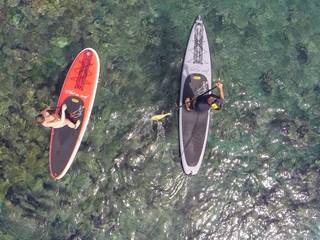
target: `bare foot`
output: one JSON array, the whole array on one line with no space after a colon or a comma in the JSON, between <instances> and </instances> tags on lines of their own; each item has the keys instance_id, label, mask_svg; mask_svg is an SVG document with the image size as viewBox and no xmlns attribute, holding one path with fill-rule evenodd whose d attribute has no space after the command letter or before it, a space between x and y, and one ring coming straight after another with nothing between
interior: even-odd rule
<instances>
[{"instance_id":1,"label":"bare foot","mask_svg":"<svg viewBox=\"0 0 320 240\"><path fill-rule=\"evenodd\" d=\"M185 100L185 105L186 111L190 112L191 110L191 99L187 97Z\"/></svg>"},{"instance_id":2,"label":"bare foot","mask_svg":"<svg viewBox=\"0 0 320 240\"><path fill-rule=\"evenodd\" d=\"M80 125L81 121L79 120L78 119L75 125L75 129L77 129Z\"/></svg>"}]
</instances>

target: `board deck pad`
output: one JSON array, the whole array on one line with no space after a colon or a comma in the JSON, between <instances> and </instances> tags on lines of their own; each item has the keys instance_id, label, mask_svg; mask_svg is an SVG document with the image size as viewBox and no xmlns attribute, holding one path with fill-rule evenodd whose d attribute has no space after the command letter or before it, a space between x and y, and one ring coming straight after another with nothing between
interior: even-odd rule
<instances>
[{"instance_id":1,"label":"board deck pad","mask_svg":"<svg viewBox=\"0 0 320 240\"><path fill-rule=\"evenodd\" d=\"M199 160L205 139L207 127L206 125L208 116L209 113L207 111L203 112L199 112L194 110L190 112L186 111L183 107L182 116L182 124L184 127L184 135L183 139L184 149L184 153L186 157L187 164L192 167L196 166ZM192 74L187 77L184 85L183 94L183 100L187 97L191 98L199 95L207 90L208 90L208 85L207 80L204 75L196 74ZM198 77L198 75L200 79L194 77Z\"/></svg>"},{"instance_id":2,"label":"board deck pad","mask_svg":"<svg viewBox=\"0 0 320 240\"><path fill-rule=\"evenodd\" d=\"M67 126L54 130L55 135L53 139L52 146L52 152L55 153L54 157L60 160L56 162L57 163L52 165L52 174L56 177L63 171L67 164L73 151L73 146L75 146L80 133L82 123L84 114L83 115L84 109L83 103L81 99L73 96L66 98L66 100L62 103L67 105L66 116L71 122L76 123L79 119L81 122L80 126L76 129L72 129Z\"/></svg>"},{"instance_id":3,"label":"board deck pad","mask_svg":"<svg viewBox=\"0 0 320 240\"><path fill-rule=\"evenodd\" d=\"M199 16L194 23L190 35L184 60L181 79L180 96L180 100L179 105L184 105L186 97L192 98L200 95L211 88L211 57L206 32L201 17ZM210 111L199 112L193 109L189 112L184 107L179 108L179 131L180 153L181 156L183 169L185 173L194 175L199 171L203 158L206 146L209 128L210 115Z\"/></svg>"},{"instance_id":4,"label":"board deck pad","mask_svg":"<svg viewBox=\"0 0 320 240\"><path fill-rule=\"evenodd\" d=\"M50 173L53 178L58 179L62 178L66 174L72 163L78 150L90 117L96 92L100 68L99 58L94 49L86 48L79 53L73 62L69 70L63 85L59 98L56 110L56 114L60 114L61 108L63 104L67 104L66 117L74 123L79 119L81 123L77 129L73 129L66 126L62 128L52 129L51 133L50 150L50 158L49 162L50 166Z\"/></svg>"},{"instance_id":5,"label":"board deck pad","mask_svg":"<svg viewBox=\"0 0 320 240\"><path fill-rule=\"evenodd\" d=\"M187 97L194 98L192 97L198 96L209 89L208 86L208 81L204 75L200 74L190 74L186 79L183 88L183 99L185 99Z\"/></svg>"}]
</instances>

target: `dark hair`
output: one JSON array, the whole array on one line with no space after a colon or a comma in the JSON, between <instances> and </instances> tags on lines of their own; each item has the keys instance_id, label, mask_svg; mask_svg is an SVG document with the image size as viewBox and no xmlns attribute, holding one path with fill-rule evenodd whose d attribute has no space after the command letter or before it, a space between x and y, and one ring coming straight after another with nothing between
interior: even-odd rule
<instances>
[{"instance_id":1,"label":"dark hair","mask_svg":"<svg viewBox=\"0 0 320 240\"><path fill-rule=\"evenodd\" d=\"M55 110L53 109L49 109L45 112L47 112L51 115L55 113Z\"/></svg>"},{"instance_id":2,"label":"dark hair","mask_svg":"<svg viewBox=\"0 0 320 240\"><path fill-rule=\"evenodd\" d=\"M40 114L36 116L35 121L40 124L44 122L45 119L43 115L41 114Z\"/></svg>"}]
</instances>

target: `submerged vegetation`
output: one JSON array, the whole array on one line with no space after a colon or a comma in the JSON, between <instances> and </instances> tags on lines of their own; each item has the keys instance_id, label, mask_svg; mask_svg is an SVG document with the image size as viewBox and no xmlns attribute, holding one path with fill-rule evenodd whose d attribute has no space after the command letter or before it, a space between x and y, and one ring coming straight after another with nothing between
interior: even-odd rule
<instances>
[{"instance_id":1,"label":"submerged vegetation","mask_svg":"<svg viewBox=\"0 0 320 240\"><path fill-rule=\"evenodd\" d=\"M319 3L315 0L274 2L264 1L157 1L153 0L99 1L4 0L0 2L0 133L0 239L221 239L316 239L320 237L319 173L320 165L320 67ZM173 109L179 93L179 82L182 60L192 22L199 13L203 16L213 57L213 72L225 82L227 103L221 112L213 114L213 122L205 159L199 174L191 178L183 174L180 164L176 114L162 124L149 121L150 116L163 110ZM96 48L101 60L101 74L93 114L79 152L68 174L60 181L51 180L48 167L49 131L34 124L34 115L47 105L56 103L67 71L76 54L85 47Z\"/></svg>"}]
</instances>

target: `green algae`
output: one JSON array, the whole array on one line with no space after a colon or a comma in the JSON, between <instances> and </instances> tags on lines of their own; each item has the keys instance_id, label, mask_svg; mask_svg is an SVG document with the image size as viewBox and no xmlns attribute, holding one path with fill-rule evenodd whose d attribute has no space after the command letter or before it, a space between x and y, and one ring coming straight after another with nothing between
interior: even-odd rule
<instances>
[{"instance_id":1,"label":"green algae","mask_svg":"<svg viewBox=\"0 0 320 240\"><path fill-rule=\"evenodd\" d=\"M319 169L319 61L319 19L316 1L283 1L279 2L255 1L166 1L162 2L137 0L129 1L0 1L0 50L2 62L0 66L0 138L1 142L0 153L0 239L207 239L316 239L319 235L319 198L317 173ZM212 116L214 122L203 165L198 176L190 178L183 175L178 150L177 115L160 126L152 124L148 119L154 112L173 108L179 92L179 82L182 60L191 24L199 13L204 19L214 60L214 76L223 78L226 88L226 105L222 111ZM101 75L92 117L78 154L68 174L58 183L50 178L48 166L48 148L50 132L34 124L33 120L38 111L57 100L67 70L77 53L84 47L94 47L101 57Z\"/></svg>"}]
</instances>

